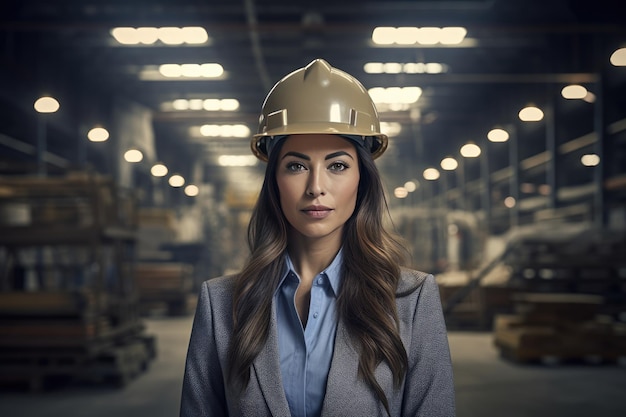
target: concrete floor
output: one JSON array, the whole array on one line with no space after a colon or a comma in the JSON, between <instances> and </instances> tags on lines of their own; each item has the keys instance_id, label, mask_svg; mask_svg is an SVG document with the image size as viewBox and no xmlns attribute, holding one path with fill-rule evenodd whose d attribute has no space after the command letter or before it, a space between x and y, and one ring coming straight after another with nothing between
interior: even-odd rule
<instances>
[{"instance_id":1,"label":"concrete floor","mask_svg":"<svg viewBox=\"0 0 626 417\"><path fill-rule=\"evenodd\" d=\"M626 368L618 366L533 366L512 364L499 358L490 333L451 332L449 336L455 371L458 417L561 417L626 417ZM148 370L123 388L72 387L41 394L18 392L0 392L0 416L13 417L67 417L71 416L102 417L148 416L153 417L177 417L185 352L193 317L145 319L149 333L157 335L158 355Z\"/></svg>"}]
</instances>

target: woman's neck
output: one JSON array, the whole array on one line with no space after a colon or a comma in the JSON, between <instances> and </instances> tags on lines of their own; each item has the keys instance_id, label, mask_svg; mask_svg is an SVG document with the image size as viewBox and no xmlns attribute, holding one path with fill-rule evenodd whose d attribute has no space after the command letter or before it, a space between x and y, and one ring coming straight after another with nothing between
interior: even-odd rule
<instances>
[{"instance_id":1,"label":"woman's neck","mask_svg":"<svg viewBox=\"0 0 626 417\"><path fill-rule=\"evenodd\" d=\"M341 241L334 238L332 242L325 239L308 239L296 238L289 241L288 252L292 262L302 282L306 287L310 287L310 284L315 277L319 273L329 266L337 254L341 246Z\"/></svg>"}]
</instances>

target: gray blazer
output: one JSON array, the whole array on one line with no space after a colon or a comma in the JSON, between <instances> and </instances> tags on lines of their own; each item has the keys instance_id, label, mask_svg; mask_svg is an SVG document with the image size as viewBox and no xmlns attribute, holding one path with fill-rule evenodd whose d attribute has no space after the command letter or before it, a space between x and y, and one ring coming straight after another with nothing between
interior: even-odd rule
<instances>
[{"instance_id":1,"label":"gray blazer","mask_svg":"<svg viewBox=\"0 0 626 417\"><path fill-rule=\"evenodd\" d=\"M240 396L232 392L224 382L228 348L232 331L232 297L234 276L210 279L202 284L188 349L182 393L180 417L220 416L240 416L249 417L264 416L289 417L290 413L281 380L275 311L270 326L269 339L253 363L248 387ZM394 389L391 371L385 363L379 365L374 374L389 400L391 416L455 417L455 400L451 360L439 293L434 277L418 271L403 270L396 297L400 324L400 334L408 354L408 372L400 389ZM344 324L339 321L333 355L321 416L346 417L363 417L386 416L385 409L362 379L358 377L358 349L351 340Z\"/></svg>"}]
</instances>

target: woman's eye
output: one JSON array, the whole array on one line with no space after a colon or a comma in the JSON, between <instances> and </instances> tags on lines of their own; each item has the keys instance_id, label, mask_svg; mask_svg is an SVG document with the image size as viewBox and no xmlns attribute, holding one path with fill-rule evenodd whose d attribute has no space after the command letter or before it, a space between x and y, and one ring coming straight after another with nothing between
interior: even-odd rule
<instances>
[{"instance_id":1,"label":"woman's eye","mask_svg":"<svg viewBox=\"0 0 626 417\"><path fill-rule=\"evenodd\" d=\"M331 164L329 168L334 171L342 171L350 167L346 164L342 162L333 162L335 163Z\"/></svg>"},{"instance_id":2,"label":"woman's eye","mask_svg":"<svg viewBox=\"0 0 626 417\"><path fill-rule=\"evenodd\" d=\"M304 170L306 168L301 164L296 162L292 162L288 164L287 165L287 170L292 172L296 172Z\"/></svg>"}]
</instances>

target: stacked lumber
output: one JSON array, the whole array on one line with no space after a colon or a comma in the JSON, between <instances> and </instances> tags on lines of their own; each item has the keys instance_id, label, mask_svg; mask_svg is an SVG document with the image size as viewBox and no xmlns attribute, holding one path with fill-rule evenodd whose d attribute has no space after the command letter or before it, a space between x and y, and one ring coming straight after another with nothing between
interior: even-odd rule
<instances>
[{"instance_id":1,"label":"stacked lumber","mask_svg":"<svg viewBox=\"0 0 626 417\"><path fill-rule=\"evenodd\" d=\"M596 363L613 363L626 364L626 325L614 320L609 316L598 314L604 298L596 295L563 293L521 293L514 296L516 314L504 314L496 316L494 324L494 343L503 357L516 362L554 364L573 362Z\"/></svg>"},{"instance_id":2,"label":"stacked lumber","mask_svg":"<svg viewBox=\"0 0 626 417\"><path fill-rule=\"evenodd\" d=\"M135 278L142 312L149 312L154 309L164 306L169 314L174 315L188 314L196 308L194 304L196 297L192 292L193 288L193 266L187 263L171 262L142 262L135 265Z\"/></svg>"},{"instance_id":3,"label":"stacked lumber","mask_svg":"<svg viewBox=\"0 0 626 417\"><path fill-rule=\"evenodd\" d=\"M18 291L0 292L0 388L39 390L53 387L59 383L108 382L123 385L139 374L156 355L155 338L145 334L143 325L138 319L121 321L114 315L106 313L108 301L106 295L87 290L75 291L44 291L30 292Z\"/></svg>"}]
</instances>

